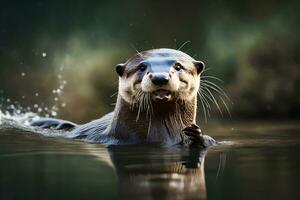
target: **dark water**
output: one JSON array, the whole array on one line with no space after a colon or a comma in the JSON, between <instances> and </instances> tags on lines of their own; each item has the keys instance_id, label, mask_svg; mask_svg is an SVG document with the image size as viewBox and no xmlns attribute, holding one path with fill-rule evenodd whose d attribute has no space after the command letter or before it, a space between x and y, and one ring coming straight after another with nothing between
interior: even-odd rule
<instances>
[{"instance_id":1,"label":"dark water","mask_svg":"<svg viewBox=\"0 0 300 200\"><path fill-rule=\"evenodd\" d=\"M300 199L299 183L300 179L300 126L298 122L281 123L277 122L257 123L216 124L206 128L206 132L218 139L224 141L231 141L221 146L212 148L206 152L198 149L166 148L138 146L114 147L107 148L96 144L87 144L79 142L54 138L48 138L12 130L0 130L0 199L6 200L11 199L109 199L245 199Z\"/></svg>"}]
</instances>

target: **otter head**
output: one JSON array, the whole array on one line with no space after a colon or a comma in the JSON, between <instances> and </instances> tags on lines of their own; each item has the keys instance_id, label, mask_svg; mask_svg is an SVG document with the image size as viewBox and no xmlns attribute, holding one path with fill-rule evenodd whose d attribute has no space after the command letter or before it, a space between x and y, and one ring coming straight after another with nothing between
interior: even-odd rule
<instances>
[{"instance_id":1,"label":"otter head","mask_svg":"<svg viewBox=\"0 0 300 200\"><path fill-rule=\"evenodd\" d=\"M199 88L200 80L200 75L204 68L204 63L200 61L197 61L188 55L180 51L171 49L154 49L138 53L128 60L126 63L117 65L116 70L120 77L119 80L119 93L124 100L129 103L132 103L141 96L146 95L153 101L158 102L174 102L180 100L191 100L196 96Z\"/></svg>"}]
</instances>

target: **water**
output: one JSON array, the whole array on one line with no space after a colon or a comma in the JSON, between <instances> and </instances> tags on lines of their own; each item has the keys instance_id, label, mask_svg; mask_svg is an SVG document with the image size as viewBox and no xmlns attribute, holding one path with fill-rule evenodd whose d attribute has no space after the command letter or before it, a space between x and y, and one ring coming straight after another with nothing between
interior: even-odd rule
<instances>
[{"instance_id":1,"label":"water","mask_svg":"<svg viewBox=\"0 0 300 200\"><path fill-rule=\"evenodd\" d=\"M0 124L2 116L11 118L11 116L18 118L22 117L26 117L34 115L37 117L39 116L48 117L56 117L60 110L66 107L68 105L64 101L64 95L63 97L65 87L68 81L64 79L64 73L65 67L62 63L58 70L56 77L56 88L52 89L52 92L48 92L48 96L51 96L54 100L50 103L46 103L42 101L43 97L39 98L41 94L37 91L32 95L23 95L17 100L5 97L5 91L0 90L1 97L0 95ZM25 106L24 101L25 99L29 99L32 104L31 106ZM23 72L22 71L21 76L23 78L27 76L27 73ZM46 57L47 55L44 51L41 56ZM27 83L22 81L22 79L20 79L20 83ZM38 99L39 103L35 103Z\"/></svg>"},{"instance_id":2,"label":"water","mask_svg":"<svg viewBox=\"0 0 300 200\"><path fill-rule=\"evenodd\" d=\"M300 177L300 163L299 159L300 149L300 122L261 122L233 123L211 124L205 127L205 131L220 141L225 141L223 145L209 149L207 152L196 149L172 148L162 148L154 146L123 146L107 147L97 144L90 144L54 137L47 137L33 133L28 130L18 130L13 126L3 123L0 127L0 199L101 199L224 199L300 199L299 183Z\"/></svg>"}]
</instances>

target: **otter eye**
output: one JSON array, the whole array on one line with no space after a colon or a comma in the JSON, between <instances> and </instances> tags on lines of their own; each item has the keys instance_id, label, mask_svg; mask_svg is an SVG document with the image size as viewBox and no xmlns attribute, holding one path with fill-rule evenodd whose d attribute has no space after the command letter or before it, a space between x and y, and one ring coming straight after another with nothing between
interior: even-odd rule
<instances>
[{"instance_id":1,"label":"otter eye","mask_svg":"<svg viewBox=\"0 0 300 200\"><path fill-rule=\"evenodd\" d=\"M179 71L183 69L183 66L179 63L175 63L174 67L176 71Z\"/></svg>"},{"instance_id":2,"label":"otter eye","mask_svg":"<svg viewBox=\"0 0 300 200\"><path fill-rule=\"evenodd\" d=\"M147 65L143 63L142 63L138 65L138 70L142 72L143 72L147 69Z\"/></svg>"}]
</instances>

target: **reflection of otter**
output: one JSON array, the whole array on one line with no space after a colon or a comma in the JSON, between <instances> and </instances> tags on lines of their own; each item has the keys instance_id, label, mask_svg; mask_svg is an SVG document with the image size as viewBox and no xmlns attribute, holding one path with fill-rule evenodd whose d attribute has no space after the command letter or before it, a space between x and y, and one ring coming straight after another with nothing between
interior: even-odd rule
<instances>
[{"instance_id":1,"label":"reflection of otter","mask_svg":"<svg viewBox=\"0 0 300 200\"><path fill-rule=\"evenodd\" d=\"M32 126L39 126L43 128L49 128L71 130L69 137L84 139L87 141L109 144L129 144L156 143L164 145L187 144L198 144L204 146L208 146L215 143L213 139L207 136L203 136L199 127L195 125L196 117L197 95L200 82L200 75L204 68L204 64L200 61L197 61L188 55L178 50L166 49L154 49L148 51L140 52L135 55L124 64L117 65L116 70L119 76L119 88L117 101L114 112L112 112L99 119L83 125L77 125L71 122L54 119L44 119L34 122Z\"/></svg>"},{"instance_id":2,"label":"reflection of otter","mask_svg":"<svg viewBox=\"0 0 300 200\"><path fill-rule=\"evenodd\" d=\"M206 192L204 168L204 160L206 152L207 151L196 148L186 149L170 149L150 148L131 146L133 147L117 147L109 148L110 157L118 178L118 195L120 199L185 199L206 199Z\"/></svg>"}]
</instances>

